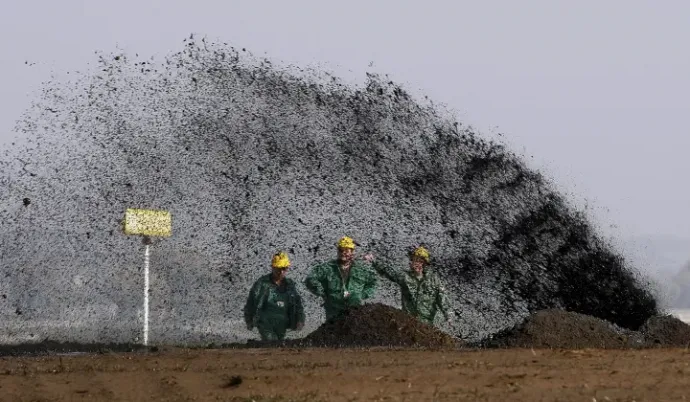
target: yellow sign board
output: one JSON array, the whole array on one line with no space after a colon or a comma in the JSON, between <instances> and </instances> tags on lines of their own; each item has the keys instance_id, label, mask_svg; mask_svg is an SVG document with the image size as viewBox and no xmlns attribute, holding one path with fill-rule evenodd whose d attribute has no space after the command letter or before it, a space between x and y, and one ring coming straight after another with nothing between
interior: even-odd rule
<instances>
[{"instance_id":1,"label":"yellow sign board","mask_svg":"<svg viewBox=\"0 0 690 402\"><path fill-rule=\"evenodd\" d=\"M172 228L172 222L171 215L168 211L139 209L133 208L128 208L125 214L124 229L124 233L128 235L139 235L161 237L167 237L171 236Z\"/></svg>"}]
</instances>

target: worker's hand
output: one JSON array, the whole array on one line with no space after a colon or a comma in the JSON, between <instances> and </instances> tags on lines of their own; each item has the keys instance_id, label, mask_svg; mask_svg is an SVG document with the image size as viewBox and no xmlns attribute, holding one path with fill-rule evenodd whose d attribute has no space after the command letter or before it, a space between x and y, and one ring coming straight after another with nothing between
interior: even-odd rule
<instances>
[{"instance_id":1,"label":"worker's hand","mask_svg":"<svg viewBox=\"0 0 690 402\"><path fill-rule=\"evenodd\" d=\"M299 322L298 324L297 322L296 329L297 331L301 331L303 329L304 325L304 323L303 322Z\"/></svg>"},{"instance_id":2,"label":"worker's hand","mask_svg":"<svg viewBox=\"0 0 690 402\"><path fill-rule=\"evenodd\" d=\"M375 258L373 254L374 253L369 252L363 256L363 260L367 262L367 263L371 263L373 262Z\"/></svg>"}]
</instances>

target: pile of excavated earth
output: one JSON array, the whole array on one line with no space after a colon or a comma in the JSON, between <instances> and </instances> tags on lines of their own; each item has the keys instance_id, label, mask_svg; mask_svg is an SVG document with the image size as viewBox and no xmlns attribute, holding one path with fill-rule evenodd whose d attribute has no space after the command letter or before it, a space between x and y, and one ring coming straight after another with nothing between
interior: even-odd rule
<instances>
[{"instance_id":1,"label":"pile of excavated earth","mask_svg":"<svg viewBox=\"0 0 690 402\"><path fill-rule=\"evenodd\" d=\"M576 349L587 348L609 349L614 348L639 348L660 346L667 347L687 347L690 342L690 326L673 316L655 316L650 318L636 331L625 329L607 321L592 316L556 309L538 311L513 327L502 331L476 343L464 343L432 326L422 323L399 310L382 304L370 304L350 310L341 319L328 321L299 342L303 345L313 346L346 347L395 346L432 348L454 346L467 346L499 348L519 347Z\"/></svg>"},{"instance_id":2,"label":"pile of excavated earth","mask_svg":"<svg viewBox=\"0 0 690 402\"><path fill-rule=\"evenodd\" d=\"M351 309L338 319L328 321L303 339L286 342L293 346L337 347L406 347L439 348L463 346L468 347L507 348L543 348L576 349L590 348L607 349L665 347L687 347L690 342L690 326L673 316L656 316L649 319L636 331L622 328L612 323L592 316L556 309L538 311L513 327L501 331L478 342L466 343L445 333L437 328L421 322L398 309L377 303Z\"/></svg>"},{"instance_id":3,"label":"pile of excavated earth","mask_svg":"<svg viewBox=\"0 0 690 402\"><path fill-rule=\"evenodd\" d=\"M642 348L659 346L668 347L687 347L690 342L690 326L677 318L669 315L651 317L636 331L622 328L604 320L591 316L555 309L549 309L536 312L515 326L500 332L478 343L478 346L503 348L516 347L573 349L592 348L606 349L619 348Z\"/></svg>"},{"instance_id":4,"label":"pile of excavated earth","mask_svg":"<svg viewBox=\"0 0 690 402\"><path fill-rule=\"evenodd\" d=\"M456 344L456 340L451 336L430 325L423 323L405 312L379 303L364 305L346 312L341 318L328 321L306 337L303 343L307 345L335 347L343 346L352 347L383 346L406 347L441 347L452 346Z\"/></svg>"}]
</instances>

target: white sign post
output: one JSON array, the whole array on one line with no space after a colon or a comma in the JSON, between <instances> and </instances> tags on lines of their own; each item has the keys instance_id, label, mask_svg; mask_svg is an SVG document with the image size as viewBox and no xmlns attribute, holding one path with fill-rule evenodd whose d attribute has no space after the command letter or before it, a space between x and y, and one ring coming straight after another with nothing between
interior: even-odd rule
<instances>
[{"instance_id":1,"label":"white sign post","mask_svg":"<svg viewBox=\"0 0 690 402\"><path fill-rule=\"evenodd\" d=\"M149 266L150 244L147 244L147 239L150 243L150 239L148 237L144 237L145 247L144 270L144 322L143 339L143 343L146 347L148 344L149 302Z\"/></svg>"},{"instance_id":2,"label":"white sign post","mask_svg":"<svg viewBox=\"0 0 690 402\"><path fill-rule=\"evenodd\" d=\"M148 210L130 208L126 210L124 224L124 232L128 235L142 235L145 247L144 258L144 314L143 345L148 347L149 329L149 294L150 282L149 278L150 272L150 247L152 243L151 237L170 237L172 231L171 224L172 222L170 213L166 211L156 210Z\"/></svg>"}]
</instances>

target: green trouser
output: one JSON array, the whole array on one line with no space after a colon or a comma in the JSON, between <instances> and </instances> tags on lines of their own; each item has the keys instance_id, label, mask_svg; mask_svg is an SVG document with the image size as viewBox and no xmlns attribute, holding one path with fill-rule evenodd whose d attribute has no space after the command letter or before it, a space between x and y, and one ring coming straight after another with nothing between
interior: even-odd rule
<instances>
[{"instance_id":1,"label":"green trouser","mask_svg":"<svg viewBox=\"0 0 690 402\"><path fill-rule=\"evenodd\" d=\"M276 313L262 312L257 324L258 330L262 340L267 341L283 340L285 337L289 322L284 313L280 314Z\"/></svg>"}]
</instances>

